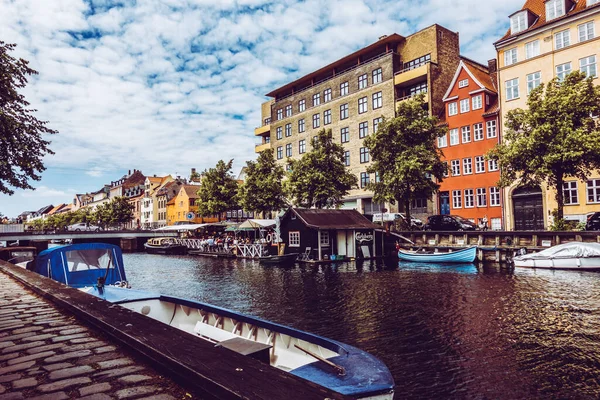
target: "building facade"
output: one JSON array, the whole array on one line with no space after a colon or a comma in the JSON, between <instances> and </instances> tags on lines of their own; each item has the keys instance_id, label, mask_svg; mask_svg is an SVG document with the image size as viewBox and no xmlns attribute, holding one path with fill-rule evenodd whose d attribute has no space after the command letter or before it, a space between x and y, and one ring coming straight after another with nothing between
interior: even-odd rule
<instances>
[{"instance_id":1,"label":"building facade","mask_svg":"<svg viewBox=\"0 0 600 400\"><path fill-rule=\"evenodd\" d=\"M498 127L498 98L495 79L496 65L495 59L489 62L489 66L485 66L463 57L460 63L454 77L443 99L446 107L446 121L448 125L448 134L438 139L438 147L444 152L444 159L448 167L448 176L441 182L439 194L440 213L458 215L483 226L487 223L487 227L496 230L502 229L501 189L497 185L500 175L497 163L491 160L486 160L485 154L499 142Z\"/></svg>"},{"instance_id":2,"label":"building facade","mask_svg":"<svg viewBox=\"0 0 600 400\"><path fill-rule=\"evenodd\" d=\"M521 9L510 16L510 28L506 35L495 43L499 65L499 85L500 91L502 128L508 111L518 108L527 108L527 94L537 86L556 77L562 78L572 71L579 70L597 78L600 55L600 0L580 0L576 2L569 0L527 0ZM517 183L504 192L506 228L519 230L548 228L551 223L551 212L557 207L554 191L544 186L531 188L520 187ZM600 209L600 174L596 173L584 181L567 177L564 187L565 200L564 219L584 221L587 215Z\"/></svg>"},{"instance_id":3,"label":"building facade","mask_svg":"<svg viewBox=\"0 0 600 400\"><path fill-rule=\"evenodd\" d=\"M331 129L335 141L344 147L346 167L358 178L359 188L350 191L343 208L359 210L362 214L373 214L381 211L384 205L372 202L373 193L365 189L368 182L375 177L365 171L370 164L368 149L363 144L364 138L375 131L382 118L393 118L398 103L424 92L430 113L437 116L445 114L442 99L455 72L459 61L459 35L436 24L407 37L395 34L381 37L378 41L329 65L285 85L267 94L272 100L262 104L262 125L254 131L262 139L256 148L257 153L271 147L278 162L285 166L287 158L299 158L310 149L312 138L322 129ZM437 206L423 198L413 204L413 214L431 214Z\"/></svg>"}]
</instances>

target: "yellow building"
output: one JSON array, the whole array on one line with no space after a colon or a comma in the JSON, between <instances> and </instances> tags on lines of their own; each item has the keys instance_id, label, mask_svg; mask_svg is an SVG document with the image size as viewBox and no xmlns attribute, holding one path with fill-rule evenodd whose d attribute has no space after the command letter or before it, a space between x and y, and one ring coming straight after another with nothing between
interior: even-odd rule
<instances>
[{"instance_id":1,"label":"yellow building","mask_svg":"<svg viewBox=\"0 0 600 400\"><path fill-rule=\"evenodd\" d=\"M510 15L510 28L506 35L495 43L498 58L502 124L503 128L507 112L517 108L526 108L528 93L534 88L556 77L562 78L572 71L579 70L596 77L597 84L598 69L597 65L600 55L600 0L526 0L522 9ZM545 187L533 188L522 188L516 184L504 190L504 210L507 229L523 230L548 228L551 221L550 213L557 207L554 191ZM565 196L564 219L584 221L588 213L600 210L600 174L596 174L583 181L568 177L564 186Z\"/></svg>"},{"instance_id":2,"label":"yellow building","mask_svg":"<svg viewBox=\"0 0 600 400\"><path fill-rule=\"evenodd\" d=\"M167 224L172 225L178 222L183 222L185 221L198 224L212 222L216 222L220 219L216 216L206 217L200 217L197 213L198 207L195 202L198 198L197 192L199 188L199 185L183 185L180 189L176 197L167 202Z\"/></svg>"}]
</instances>

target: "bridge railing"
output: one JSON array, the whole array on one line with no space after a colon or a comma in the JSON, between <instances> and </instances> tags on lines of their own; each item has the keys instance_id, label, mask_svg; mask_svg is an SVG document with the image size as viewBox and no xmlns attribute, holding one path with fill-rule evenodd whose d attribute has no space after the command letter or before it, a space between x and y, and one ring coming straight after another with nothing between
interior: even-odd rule
<instances>
[{"instance_id":1,"label":"bridge railing","mask_svg":"<svg viewBox=\"0 0 600 400\"><path fill-rule=\"evenodd\" d=\"M0 233L21 233L25 231L24 226L24 224L0 224Z\"/></svg>"}]
</instances>

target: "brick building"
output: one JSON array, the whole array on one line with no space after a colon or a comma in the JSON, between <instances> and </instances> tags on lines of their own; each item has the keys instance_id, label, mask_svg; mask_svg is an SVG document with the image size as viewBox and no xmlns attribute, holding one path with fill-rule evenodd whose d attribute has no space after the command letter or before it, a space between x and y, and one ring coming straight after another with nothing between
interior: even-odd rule
<instances>
[{"instance_id":1,"label":"brick building","mask_svg":"<svg viewBox=\"0 0 600 400\"><path fill-rule=\"evenodd\" d=\"M278 162L285 164L287 158L298 158L310 149L310 141L320 129L331 129L335 140L345 148L347 168L357 176L360 188L351 191L345 200L344 208L356 209L365 214L379 213L383 205L372 202L373 193L363 189L373 177L365 172L370 162L368 150L363 144L363 138L375 131L382 117L394 118L397 103L420 93L426 93L427 106L433 115L444 116L444 105L442 99L460 62L458 34L435 24L407 37L396 34L381 37L378 41L330 64L268 93L273 99L262 104L262 125L255 129L255 135L261 137L261 142L256 147L257 153L271 147ZM413 213L420 215L432 213L438 207L432 202L422 199L413 204Z\"/></svg>"}]
</instances>

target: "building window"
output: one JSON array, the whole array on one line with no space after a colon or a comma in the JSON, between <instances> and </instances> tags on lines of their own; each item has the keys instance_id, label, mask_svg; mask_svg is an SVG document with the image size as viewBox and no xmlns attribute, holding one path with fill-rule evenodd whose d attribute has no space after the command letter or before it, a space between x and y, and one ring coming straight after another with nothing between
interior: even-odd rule
<instances>
[{"instance_id":1,"label":"building window","mask_svg":"<svg viewBox=\"0 0 600 400\"><path fill-rule=\"evenodd\" d=\"M366 121L364 122L359 123L359 138L363 138L367 136L368 134L368 122Z\"/></svg>"},{"instance_id":2,"label":"building window","mask_svg":"<svg viewBox=\"0 0 600 400\"><path fill-rule=\"evenodd\" d=\"M490 225L491 230L497 231L502 229L502 225L501 218L491 218L491 227Z\"/></svg>"},{"instance_id":3,"label":"building window","mask_svg":"<svg viewBox=\"0 0 600 400\"><path fill-rule=\"evenodd\" d=\"M292 165L288 163L287 165L286 163L286 171L288 172L292 172ZM293 217L292 219L294 219Z\"/></svg>"},{"instance_id":4,"label":"building window","mask_svg":"<svg viewBox=\"0 0 600 400\"><path fill-rule=\"evenodd\" d=\"M358 89L360 90L366 88L368 84L367 79L367 74L363 74L358 77Z\"/></svg>"},{"instance_id":5,"label":"building window","mask_svg":"<svg viewBox=\"0 0 600 400\"><path fill-rule=\"evenodd\" d=\"M497 137L496 120L491 120L486 122L487 138L493 138Z\"/></svg>"},{"instance_id":6,"label":"building window","mask_svg":"<svg viewBox=\"0 0 600 400\"><path fill-rule=\"evenodd\" d=\"M426 54L428 55L425 55L405 63L404 62L403 69L406 70L411 70L419 67L431 61L431 54Z\"/></svg>"},{"instance_id":7,"label":"building window","mask_svg":"<svg viewBox=\"0 0 600 400\"><path fill-rule=\"evenodd\" d=\"M465 189L464 192L464 207L467 208L473 208L474 206L474 193L473 189Z\"/></svg>"},{"instance_id":8,"label":"building window","mask_svg":"<svg viewBox=\"0 0 600 400\"><path fill-rule=\"evenodd\" d=\"M340 105L340 120L343 120L348 118L348 104L344 104Z\"/></svg>"},{"instance_id":9,"label":"building window","mask_svg":"<svg viewBox=\"0 0 600 400\"><path fill-rule=\"evenodd\" d=\"M369 149L365 147L361 147L360 150L360 163L365 163L369 162Z\"/></svg>"},{"instance_id":10,"label":"building window","mask_svg":"<svg viewBox=\"0 0 600 400\"><path fill-rule=\"evenodd\" d=\"M347 127L343 128L341 128L341 143L345 143L349 142L349 128Z\"/></svg>"},{"instance_id":11,"label":"building window","mask_svg":"<svg viewBox=\"0 0 600 400\"><path fill-rule=\"evenodd\" d=\"M329 232L327 231L320 231L320 245L323 247L329 247L330 243L329 236Z\"/></svg>"},{"instance_id":12,"label":"building window","mask_svg":"<svg viewBox=\"0 0 600 400\"><path fill-rule=\"evenodd\" d=\"M460 160L452 160L451 163L451 168L452 176L460 176Z\"/></svg>"},{"instance_id":13,"label":"building window","mask_svg":"<svg viewBox=\"0 0 600 400\"><path fill-rule=\"evenodd\" d=\"M372 108L374 109L381 108L382 106L382 92L377 92L372 95Z\"/></svg>"},{"instance_id":14,"label":"building window","mask_svg":"<svg viewBox=\"0 0 600 400\"><path fill-rule=\"evenodd\" d=\"M286 145L286 157L291 157L292 155L292 145L293 144L289 143L287 144Z\"/></svg>"},{"instance_id":15,"label":"building window","mask_svg":"<svg viewBox=\"0 0 600 400\"><path fill-rule=\"evenodd\" d=\"M345 151L344 154L344 162L346 166L350 166L350 151Z\"/></svg>"},{"instance_id":16,"label":"building window","mask_svg":"<svg viewBox=\"0 0 600 400\"><path fill-rule=\"evenodd\" d=\"M593 179L587 181L587 183L588 203L600 203L600 179Z\"/></svg>"},{"instance_id":17,"label":"building window","mask_svg":"<svg viewBox=\"0 0 600 400\"><path fill-rule=\"evenodd\" d=\"M546 11L546 22L564 15L565 13L565 0L550 0L545 3Z\"/></svg>"},{"instance_id":18,"label":"building window","mask_svg":"<svg viewBox=\"0 0 600 400\"><path fill-rule=\"evenodd\" d=\"M374 179L375 183L379 183L380 181L380 176L378 171L376 171L375 174Z\"/></svg>"},{"instance_id":19,"label":"building window","mask_svg":"<svg viewBox=\"0 0 600 400\"><path fill-rule=\"evenodd\" d=\"M331 101L332 95L332 90L333 89L329 88L324 91L324 102L328 102Z\"/></svg>"},{"instance_id":20,"label":"building window","mask_svg":"<svg viewBox=\"0 0 600 400\"><path fill-rule=\"evenodd\" d=\"M497 187L491 187L489 188L490 192L490 206L500 206L500 189Z\"/></svg>"},{"instance_id":21,"label":"building window","mask_svg":"<svg viewBox=\"0 0 600 400\"><path fill-rule=\"evenodd\" d=\"M522 31L526 29L527 29L527 13L528 12L524 11L513 15L510 19L511 33L512 34L514 34Z\"/></svg>"},{"instance_id":22,"label":"building window","mask_svg":"<svg viewBox=\"0 0 600 400\"><path fill-rule=\"evenodd\" d=\"M298 132L300 133L305 132L305 122L304 118L299 120L298 121Z\"/></svg>"},{"instance_id":23,"label":"building window","mask_svg":"<svg viewBox=\"0 0 600 400\"><path fill-rule=\"evenodd\" d=\"M340 84L340 96L343 96L348 95L349 91L349 86L348 82L344 82Z\"/></svg>"},{"instance_id":24,"label":"building window","mask_svg":"<svg viewBox=\"0 0 600 400\"><path fill-rule=\"evenodd\" d=\"M447 147L447 135L445 134L442 136L437 138L438 144L438 148L442 148Z\"/></svg>"},{"instance_id":25,"label":"building window","mask_svg":"<svg viewBox=\"0 0 600 400\"><path fill-rule=\"evenodd\" d=\"M289 234L289 247L300 247L300 232L298 231L290 231Z\"/></svg>"},{"instance_id":26,"label":"building window","mask_svg":"<svg viewBox=\"0 0 600 400\"><path fill-rule=\"evenodd\" d=\"M299 154L304 154L306 151L306 143L305 139L303 139L299 141Z\"/></svg>"},{"instance_id":27,"label":"building window","mask_svg":"<svg viewBox=\"0 0 600 400\"><path fill-rule=\"evenodd\" d=\"M464 100L460 100L460 113L465 113L470 111L469 104L470 103L469 99L462 99Z\"/></svg>"},{"instance_id":28,"label":"building window","mask_svg":"<svg viewBox=\"0 0 600 400\"><path fill-rule=\"evenodd\" d=\"M277 120L279 120L283 119L283 109L278 109L277 112Z\"/></svg>"},{"instance_id":29,"label":"building window","mask_svg":"<svg viewBox=\"0 0 600 400\"><path fill-rule=\"evenodd\" d=\"M517 62L518 61L517 56L517 48L511 48L513 49L506 50L504 53L504 62L505 66L511 65Z\"/></svg>"},{"instance_id":30,"label":"building window","mask_svg":"<svg viewBox=\"0 0 600 400\"><path fill-rule=\"evenodd\" d=\"M507 100L511 100L519 98L519 88L518 86L519 82L518 78L514 78L516 79L509 80L505 82L506 92L506 96Z\"/></svg>"},{"instance_id":31,"label":"building window","mask_svg":"<svg viewBox=\"0 0 600 400\"><path fill-rule=\"evenodd\" d=\"M538 72L540 71L530 74L527 75L527 94L530 94L532 90L541 85L541 72Z\"/></svg>"},{"instance_id":32,"label":"building window","mask_svg":"<svg viewBox=\"0 0 600 400\"><path fill-rule=\"evenodd\" d=\"M482 107L482 95L477 95L472 98L472 109L474 110L483 108Z\"/></svg>"},{"instance_id":33,"label":"building window","mask_svg":"<svg viewBox=\"0 0 600 400\"><path fill-rule=\"evenodd\" d=\"M372 83L374 84L382 82L382 68L378 68L372 71Z\"/></svg>"},{"instance_id":34,"label":"building window","mask_svg":"<svg viewBox=\"0 0 600 400\"><path fill-rule=\"evenodd\" d=\"M464 126L466 127L461 127L462 139L462 143L467 143L471 142L471 137L470 126Z\"/></svg>"},{"instance_id":35,"label":"building window","mask_svg":"<svg viewBox=\"0 0 600 400\"><path fill-rule=\"evenodd\" d=\"M578 25L579 41L581 42L595 38L594 21L591 21L584 24Z\"/></svg>"},{"instance_id":36,"label":"building window","mask_svg":"<svg viewBox=\"0 0 600 400\"><path fill-rule=\"evenodd\" d=\"M409 88L409 96L412 97L422 93L427 93L428 89L427 86L427 82L422 82L424 83L417 84Z\"/></svg>"},{"instance_id":37,"label":"building window","mask_svg":"<svg viewBox=\"0 0 600 400\"><path fill-rule=\"evenodd\" d=\"M358 100L358 113L361 114L367 112L368 108L367 103L367 97L363 97Z\"/></svg>"},{"instance_id":38,"label":"building window","mask_svg":"<svg viewBox=\"0 0 600 400\"><path fill-rule=\"evenodd\" d=\"M278 146L277 149L277 159L282 159L283 157L283 148L282 146Z\"/></svg>"},{"instance_id":39,"label":"building window","mask_svg":"<svg viewBox=\"0 0 600 400\"><path fill-rule=\"evenodd\" d=\"M464 80L460 80L458 86L459 88L463 88L468 86L469 84L469 80L467 79L462 79Z\"/></svg>"},{"instance_id":40,"label":"building window","mask_svg":"<svg viewBox=\"0 0 600 400\"><path fill-rule=\"evenodd\" d=\"M365 188L369 183L369 174L366 172L361 172L360 175L360 180L361 188Z\"/></svg>"},{"instance_id":41,"label":"building window","mask_svg":"<svg viewBox=\"0 0 600 400\"><path fill-rule=\"evenodd\" d=\"M474 141L479 141L484 139L483 127L483 123L473 124L474 134Z\"/></svg>"},{"instance_id":42,"label":"building window","mask_svg":"<svg viewBox=\"0 0 600 400\"><path fill-rule=\"evenodd\" d=\"M289 123L285 125L285 135L286 137L290 137L292 134L292 132L291 123Z\"/></svg>"},{"instance_id":43,"label":"building window","mask_svg":"<svg viewBox=\"0 0 600 400\"><path fill-rule=\"evenodd\" d=\"M487 199L486 188L477 188L477 207L487 207Z\"/></svg>"},{"instance_id":44,"label":"building window","mask_svg":"<svg viewBox=\"0 0 600 400\"><path fill-rule=\"evenodd\" d=\"M593 56L586 57L579 60L580 64L580 71L586 74L586 76L591 77L597 77L596 57L595 55L591 55Z\"/></svg>"},{"instance_id":45,"label":"building window","mask_svg":"<svg viewBox=\"0 0 600 400\"><path fill-rule=\"evenodd\" d=\"M493 159L489 159L491 160L488 160L488 171L491 172L499 170L497 160Z\"/></svg>"},{"instance_id":46,"label":"building window","mask_svg":"<svg viewBox=\"0 0 600 400\"><path fill-rule=\"evenodd\" d=\"M305 99L301 99L298 104L299 108L299 112L301 112L305 111L306 107L306 101Z\"/></svg>"},{"instance_id":47,"label":"building window","mask_svg":"<svg viewBox=\"0 0 600 400\"><path fill-rule=\"evenodd\" d=\"M313 128L318 128L320 125L320 114L314 114L313 117Z\"/></svg>"},{"instance_id":48,"label":"building window","mask_svg":"<svg viewBox=\"0 0 600 400\"><path fill-rule=\"evenodd\" d=\"M462 208L462 191L460 190L453 190L452 193L452 200L453 208L456 209Z\"/></svg>"},{"instance_id":49,"label":"building window","mask_svg":"<svg viewBox=\"0 0 600 400\"><path fill-rule=\"evenodd\" d=\"M577 181L571 181L569 182L564 182L563 187L564 205L571 205L578 204L578 194Z\"/></svg>"},{"instance_id":50,"label":"building window","mask_svg":"<svg viewBox=\"0 0 600 400\"><path fill-rule=\"evenodd\" d=\"M285 107L285 111L286 117L291 117L292 115L292 105L288 105Z\"/></svg>"},{"instance_id":51,"label":"building window","mask_svg":"<svg viewBox=\"0 0 600 400\"><path fill-rule=\"evenodd\" d=\"M320 105L320 93L317 93L313 95L313 106L317 106Z\"/></svg>"},{"instance_id":52,"label":"building window","mask_svg":"<svg viewBox=\"0 0 600 400\"><path fill-rule=\"evenodd\" d=\"M457 104L456 102L452 102L448 104L448 115L451 116L456 115L458 112Z\"/></svg>"},{"instance_id":53,"label":"building window","mask_svg":"<svg viewBox=\"0 0 600 400\"><path fill-rule=\"evenodd\" d=\"M475 169L476 173L484 173L485 171L485 161L484 156L476 156L475 159Z\"/></svg>"},{"instance_id":54,"label":"building window","mask_svg":"<svg viewBox=\"0 0 600 400\"><path fill-rule=\"evenodd\" d=\"M472 174L472 159L470 158L464 158L463 161L463 174L466 175Z\"/></svg>"},{"instance_id":55,"label":"building window","mask_svg":"<svg viewBox=\"0 0 600 400\"><path fill-rule=\"evenodd\" d=\"M571 73L571 63L569 62L567 63L561 64L556 66L556 75L560 80L564 80L565 77L570 73Z\"/></svg>"},{"instance_id":56,"label":"building window","mask_svg":"<svg viewBox=\"0 0 600 400\"><path fill-rule=\"evenodd\" d=\"M378 130L378 125L382 122L382 118L380 116L379 118L375 118L373 121L373 133L376 133Z\"/></svg>"},{"instance_id":57,"label":"building window","mask_svg":"<svg viewBox=\"0 0 600 400\"><path fill-rule=\"evenodd\" d=\"M459 143L459 133L457 128L456 128L449 130L450 141L450 145L458 145Z\"/></svg>"},{"instance_id":58,"label":"building window","mask_svg":"<svg viewBox=\"0 0 600 400\"><path fill-rule=\"evenodd\" d=\"M570 45L570 34L569 30L566 30L559 32L554 35L555 43L555 48L556 50L561 49Z\"/></svg>"},{"instance_id":59,"label":"building window","mask_svg":"<svg viewBox=\"0 0 600 400\"><path fill-rule=\"evenodd\" d=\"M283 133L282 127L277 127L276 130L276 136L277 140L281 140L283 136L283 135L282 131Z\"/></svg>"},{"instance_id":60,"label":"building window","mask_svg":"<svg viewBox=\"0 0 600 400\"><path fill-rule=\"evenodd\" d=\"M525 58L528 59L532 58L539 55L540 53L540 49L539 40L534 40L536 41L529 42L525 44Z\"/></svg>"},{"instance_id":61,"label":"building window","mask_svg":"<svg viewBox=\"0 0 600 400\"><path fill-rule=\"evenodd\" d=\"M332 124L331 123L331 110L328 110L324 111L324 125Z\"/></svg>"}]
</instances>

